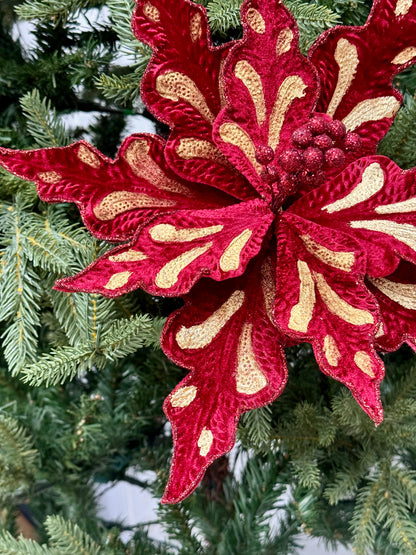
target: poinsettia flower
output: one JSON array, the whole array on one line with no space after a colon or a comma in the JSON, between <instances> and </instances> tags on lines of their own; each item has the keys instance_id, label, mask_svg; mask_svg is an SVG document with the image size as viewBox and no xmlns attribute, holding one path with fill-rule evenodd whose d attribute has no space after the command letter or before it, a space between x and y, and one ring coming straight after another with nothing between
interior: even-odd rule
<instances>
[{"instance_id":1,"label":"poinsettia flower","mask_svg":"<svg viewBox=\"0 0 416 555\"><path fill-rule=\"evenodd\" d=\"M240 413L272 402L282 391L288 377L283 348L301 342L311 342L322 372L346 385L362 408L378 424L383 420L379 389L385 368L375 349L394 350L405 341L416 347L416 170L403 171L390 160L375 153L378 144L388 130L400 106L401 96L392 86L393 76L416 61L416 7L411 0L376 0L366 25L359 27L336 27L322 34L306 58L299 52L297 26L291 14L277 0L248 0L242 5L243 39L214 48L210 38L205 9L188 0L139 0L132 24L138 38L153 47L154 54L142 82L142 97L149 110L172 130L167 141L148 134L133 135L124 141L115 160L110 160L83 140L68 147L25 151L0 150L0 164L21 177L36 181L40 197L47 202L77 202L86 225L94 236L121 243L76 276L59 280L55 288L64 291L87 291L115 297L139 287L155 295L184 297L184 306L169 317L162 336L162 348L173 361L191 371L166 399L164 408L173 428L174 450L171 473L163 502L176 502L185 498L198 484L208 464L232 448Z\"/></svg>"}]
</instances>

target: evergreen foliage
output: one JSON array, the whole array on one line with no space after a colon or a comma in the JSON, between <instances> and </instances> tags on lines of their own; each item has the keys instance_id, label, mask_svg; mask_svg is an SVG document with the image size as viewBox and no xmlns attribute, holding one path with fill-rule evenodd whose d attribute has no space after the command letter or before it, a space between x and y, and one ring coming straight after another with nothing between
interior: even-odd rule
<instances>
[{"instance_id":1,"label":"evergreen foliage","mask_svg":"<svg viewBox=\"0 0 416 555\"><path fill-rule=\"evenodd\" d=\"M157 554L295 554L301 547L303 531L333 546L343 544L354 548L357 554L407 555L416 551L416 366L409 348L386 356L387 376L382 389L386 420L376 429L343 386L320 374L307 344L288 350L290 378L284 393L273 405L243 415L238 433L239 443L231 456L220 459L208 471L200 488L181 505L159 507L157 521L166 534L164 541L152 538L150 522L129 526L99 518L97 485L125 481L160 497L169 465L171 439L162 410L163 399L185 373L165 359L158 345L164 319L177 305L175 300L159 300L138 291L112 301L95 295L61 293L52 289L55 279L78 272L110 247L94 239L83 228L75 208L65 205L46 206L37 198L34 186L0 169L0 331L3 348L0 365L0 555ZM126 116L141 113L140 80L152 52L133 37L130 25L132 0L34 0L16 3L15 12L0 3L0 143L11 147L32 148L66 144L85 135L108 155L113 155L125 131ZM321 0L310 2L286 0L300 26L302 49L306 49L319 33L336 24L363 24L371 6L367 0ZM403 108L379 150L405 168L415 165L416 72L410 69L396 80L405 95ZM241 32L239 14L240 0L198 0L207 8L215 43L238 37ZM29 507L37 529L38 541L17 537L15 514L21 506ZM16 37L16 16L31 21L36 45L29 53ZM134 471L153 471L146 481L133 475ZM68 122L67 113L77 114L81 124Z\"/></svg>"}]
</instances>

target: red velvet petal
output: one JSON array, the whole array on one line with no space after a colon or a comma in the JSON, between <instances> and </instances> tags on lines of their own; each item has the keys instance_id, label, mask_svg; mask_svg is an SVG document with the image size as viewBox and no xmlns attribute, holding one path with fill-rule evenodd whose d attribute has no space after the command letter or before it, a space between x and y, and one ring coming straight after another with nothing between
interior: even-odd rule
<instances>
[{"instance_id":1,"label":"red velvet petal","mask_svg":"<svg viewBox=\"0 0 416 555\"><path fill-rule=\"evenodd\" d=\"M400 257L416 263L416 170L404 171L386 157L373 156L361 159L347 167L340 175L296 202L289 211L332 228L341 230L357 239L367 254L367 268L366 273L374 277L387 276L393 272L399 262Z\"/></svg>"},{"instance_id":2,"label":"red velvet petal","mask_svg":"<svg viewBox=\"0 0 416 555\"><path fill-rule=\"evenodd\" d=\"M376 337L376 348L385 351L393 351L399 348L403 342L409 343L415 350L416 340L416 266L408 262L402 261L395 272L385 278L368 278L367 285L379 303L382 323Z\"/></svg>"},{"instance_id":3,"label":"red velvet petal","mask_svg":"<svg viewBox=\"0 0 416 555\"><path fill-rule=\"evenodd\" d=\"M162 340L163 349L174 362L192 370L166 399L164 409L172 425L174 444L174 453L169 481L162 502L174 503L182 500L194 490L211 462L230 450L234 443L238 419L242 412L270 403L280 394L286 382L287 373L283 350L280 344L283 339L270 320L274 291L274 278L271 266L267 260L262 269L256 265L241 278L227 281L219 285L204 279L192 292L186 300L185 307L171 316L166 325Z\"/></svg>"},{"instance_id":4,"label":"red velvet petal","mask_svg":"<svg viewBox=\"0 0 416 555\"><path fill-rule=\"evenodd\" d=\"M282 217L278 235L277 290L275 315L277 323L284 332L298 339L311 342L319 365L323 372L346 385L367 414L377 423L382 422L382 408L380 400L379 385L384 375L384 366L373 349L374 335L378 327L379 318L377 302L363 284L363 276L365 269L365 256L357 242L346 235L317 225L287 213Z\"/></svg>"},{"instance_id":5,"label":"red velvet petal","mask_svg":"<svg viewBox=\"0 0 416 555\"><path fill-rule=\"evenodd\" d=\"M203 7L186 0L139 0L133 19L133 29L138 38L153 47L154 53L141 84L141 97L157 119L168 124L173 131L168 140L165 153L168 162L177 174L189 180L214 186L243 200L257 197L251 186L224 158L212 140L212 124L224 102L220 82L221 69L230 48L230 44L214 48L209 35L206 12Z\"/></svg>"},{"instance_id":6,"label":"red velvet petal","mask_svg":"<svg viewBox=\"0 0 416 555\"><path fill-rule=\"evenodd\" d=\"M311 48L310 57L318 72L321 82L321 95L318 107L319 111L326 112L337 119L343 120L349 130L359 133L362 139L362 150L351 157L356 158L363 155L375 153L378 144L389 128L400 105L401 95L392 86L392 80L395 75L416 61L416 4L403 0L375 0L371 13L365 26L361 27L335 27L322 34Z\"/></svg>"},{"instance_id":7,"label":"red velvet petal","mask_svg":"<svg viewBox=\"0 0 416 555\"><path fill-rule=\"evenodd\" d=\"M242 19L244 26L244 39L233 48L224 68L224 77L227 102L226 108L219 116L214 125L214 136L218 145L227 157L249 180L268 201L271 197L268 188L259 176L263 167L255 160L256 148L267 145L276 151L275 161L271 165L278 164L278 154L291 145L291 135L296 128L306 122L316 102L317 87L316 74L311 64L298 51L298 32L294 19L281 2L274 0L251 0L242 6Z\"/></svg>"},{"instance_id":8,"label":"red velvet petal","mask_svg":"<svg viewBox=\"0 0 416 555\"><path fill-rule=\"evenodd\" d=\"M164 141L156 136L140 134L127 138L121 146L117 157L114 161L104 156L96 149L83 140L66 147L41 149L22 151L0 148L0 164L20 177L37 182L39 197L46 202L74 202L78 204L85 224L96 237L113 241L121 241L131 238L139 226L154 215L179 209L198 208L216 208L229 204L232 198L218 191L202 186L197 186L176 177L167 166L163 158Z\"/></svg>"},{"instance_id":9,"label":"red velvet petal","mask_svg":"<svg viewBox=\"0 0 416 555\"><path fill-rule=\"evenodd\" d=\"M97 292L109 297L117 296L140 287L156 295L173 296L185 294L202 276L209 276L218 281L239 276L244 272L249 261L258 254L264 238L274 217L265 203L259 199L216 210L182 211L154 218L142 228L137 237L127 246L115 249L107 253L75 277L64 279L57 282L57 288L66 291L76 291Z\"/></svg>"}]
</instances>

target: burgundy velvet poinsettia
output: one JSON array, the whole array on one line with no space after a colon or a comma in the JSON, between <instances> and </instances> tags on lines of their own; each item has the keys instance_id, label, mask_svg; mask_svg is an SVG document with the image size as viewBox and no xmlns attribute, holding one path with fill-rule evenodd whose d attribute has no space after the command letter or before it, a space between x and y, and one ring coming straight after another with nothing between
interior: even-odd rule
<instances>
[{"instance_id":1,"label":"burgundy velvet poinsettia","mask_svg":"<svg viewBox=\"0 0 416 555\"><path fill-rule=\"evenodd\" d=\"M183 296L186 304L169 318L162 337L163 349L172 360L191 371L167 398L164 409L172 424L174 440L172 471L163 502L179 502L196 487L209 463L233 447L239 414L272 401L281 393L287 378L283 347L305 341L311 343L322 371L346 385L369 416L378 424L382 419L379 385L385 370L376 350L394 350L404 341L416 346L416 171L403 171L390 160L374 153L400 106L401 96L392 86L393 76L416 61L416 5L410 0L376 0L365 27L336 27L321 35L306 59L299 51L297 25L290 14L278 0L247 0L242 7L244 39L215 48L210 41L205 9L187 0L139 0L132 24L137 37L155 50L142 83L142 99L156 117L171 127L168 141L142 133L125 139L114 162L83 141L67 147L25 151L0 150L2 165L21 177L37 182L40 197L47 202L77 202L86 225L96 237L122 243L76 276L58 281L58 290L96 292L112 297L140 287L155 295Z\"/></svg>"}]
</instances>

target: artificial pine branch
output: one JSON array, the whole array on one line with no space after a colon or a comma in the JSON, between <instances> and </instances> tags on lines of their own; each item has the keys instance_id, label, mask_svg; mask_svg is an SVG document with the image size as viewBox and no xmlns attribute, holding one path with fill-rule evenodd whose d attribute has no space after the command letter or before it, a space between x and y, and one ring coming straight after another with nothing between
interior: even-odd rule
<instances>
[{"instance_id":1,"label":"artificial pine branch","mask_svg":"<svg viewBox=\"0 0 416 555\"><path fill-rule=\"evenodd\" d=\"M86 533L76 524L71 522L66 521L62 517L56 516L49 516L46 521L45 525L50 538L50 542L54 549L62 555L89 555L110 554L111 551L102 548Z\"/></svg>"},{"instance_id":2,"label":"artificial pine branch","mask_svg":"<svg viewBox=\"0 0 416 555\"><path fill-rule=\"evenodd\" d=\"M300 49L305 53L309 47L320 34L327 29L341 23L339 15L326 6L316 3L305 3L300 0L286 0L285 3L288 8L296 19L300 32L299 43Z\"/></svg>"},{"instance_id":3,"label":"artificial pine branch","mask_svg":"<svg viewBox=\"0 0 416 555\"><path fill-rule=\"evenodd\" d=\"M23 111L26 117L28 131L35 141L35 144L40 147L57 146L63 146L72 142L63 124L58 118L54 109L52 109L50 101L45 98L41 99L39 91L35 89L21 98L20 103Z\"/></svg>"},{"instance_id":4,"label":"artificial pine branch","mask_svg":"<svg viewBox=\"0 0 416 555\"><path fill-rule=\"evenodd\" d=\"M226 3L221 0L211 0L206 4L211 31L214 33L219 33L225 36L230 30L235 29L241 26L240 13L240 8L243 0L228 0Z\"/></svg>"},{"instance_id":5,"label":"artificial pine branch","mask_svg":"<svg viewBox=\"0 0 416 555\"><path fill-rule=\"evenodd\" d=\"M127 74L119 75L114 74L110 75L102 74L96 79L96 85L106 99L113 101L123 106L131 104L139 97L140 91L140 82L151 56L151 52L143 52L143 57L139 65L136 66L133 72Z\"/></svg>"},{"instance_id":6,"label":"artificial pine branch","mask_svg":"<svg viewBox=\"0 0 416 555\"><path fill-rule=\"evenodd\" d=\"M39 461L39 455L36 449L33 448L33 440L28 435L26 430L20 426L16 419L5 415L0 415L0 442L1 446L0 459L0 498L8 498L17 491L27 490L38 467Z\"/></svg>"},{"instance_id":7,"label":"artificial pine branch","mask_svg":"<svg viewBox=\"0 0 416 555\"><path fill-rule=\"evenodd\" d=\"M414 123L416 116L416 98L408 93L404 95L403 104L390 130L380 145L379 150L380 154L393 158L404 170L414 166L416 162L416 156L414 146L416 139L416 131Z\"/></svg>"},{"instance_id":8,"label":"artificial pine branch","mask_svg":"<svg viewBox=\"0 0 416 555\"><path fill-rule=\"evenodd\" d=\"M115 31L120 41L121 50L128 54L132 54L135 56L142 53L142 49L146 47L139 42L132 32L130 21L135 5L134 0L108 0L106 4L110 11L113 31Z\"/></svg>"},{"instance_id":9,"label":"artificial pine branch","mask_svg":"<svg viewBox=\"0 0 416 555\"><path fill-rule=\"evenodd\" d=\"M55 550L39 544L35 541L21 538L16 540L7 530L0 533L0 555L59 555L59 553Z\"/></svg>"},{"instance_id":10,"label":"artificial pine branch","mask_svg":"<svg viewBox=\"0 0 416 555\"><path fill-rule=\"evenodd\" d=\"M40 279L33 269L30 262L25 256L22 245L21 231L23 227L27 206L19 195L14 206L8 211L7 216L3 218L3 222L6 226L7 231L4 235L4 242L8 245L3 253L2 261L3 269L0 280L0 295L2 302L0 309L0 320L6 321L8 325L2 336L4 348L4 355L12 372L16 373L28 362L33 362L36 356L38 327L40 323L39 314L39 305L41 288Z\"/></svg>"},{"instance_id":11,"label":"artificial pine branch","mask_svg":"<svg viewBox=\"0 0 416 555\"><path fill-rule=\"evenodd\" d=\"M68 18L82 8L94 5L98 5L102 2L98 0L91 2L91 0L38 0L35 2L26 1L15 8L16 14L22 19L54 20L56 22L66 22Z\"/></svg>"},{"instance_id":12,"label":"artificial pine branch","mask_svg":"<svg viewBox=\"0 0 416 555\"><path fill-rule=\"evenodd\" d=\"M106 360L116 360L124 357L146 346L157 346L163 321L160 319L154 320L147 315L137 315L131 319L117 320L97 337L97 328L93 325L89 343L77 342L76 347L66 346L54 350L42 356L36 363L21 370L22 380L31 385L43 385L50 386L59 384L71 379L78 373L96 366L102 367ZM90 304L92 311L89 318L93 321L106 321L102 313L98 319L95 312L97 302L102 304L108 302L105 298L95 301L93 297ZM88 301L91 297L86 296Z\"/></svg>"}]
</instances>

